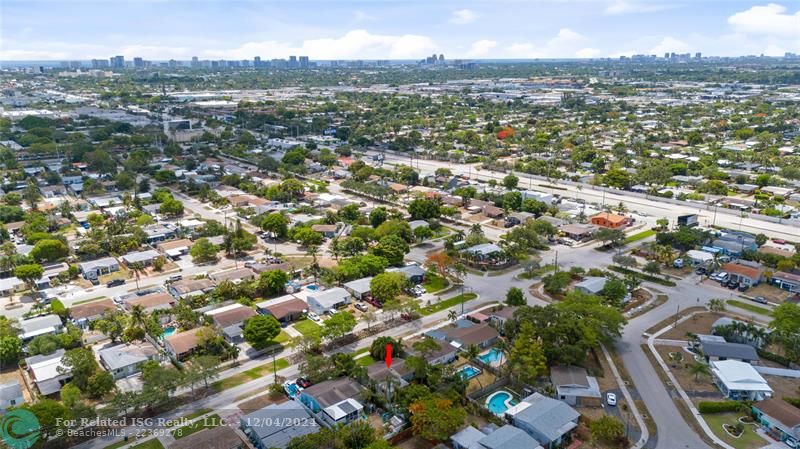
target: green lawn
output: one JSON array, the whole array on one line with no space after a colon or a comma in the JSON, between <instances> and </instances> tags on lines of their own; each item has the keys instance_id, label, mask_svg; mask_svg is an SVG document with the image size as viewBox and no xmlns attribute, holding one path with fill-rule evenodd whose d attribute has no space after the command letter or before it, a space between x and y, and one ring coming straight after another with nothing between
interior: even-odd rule
<instances>
[{"instance_id":1,"label":"green lawn","mask_svg":"<svg viewBox=\"0 0 800 449\"><path fill-rule=\"evenodd\" d=\"M356 363L360 366L368 366L374 363L376 361L369 355L368 355L355 359Z\"/></svg>"},{"instance_id":2,"label":"green lawn","mask_svg":"<svg viewBox=\"0 0 800 449\"><path fill-rule=\"evenodd\" d=\"M648 230L632 235L624 239L624 244L632 243L641 240L645 239L656 234L656 231L652 230Z\"/></svg>"},{"instance_id":3,"label":"green lawn","mask_svg":"<svg viewBox=\"0 0 800 449\"><path fill-rule=\"evenodd\" d=\"M463 301L468 301L476 298L478 296L473 293L465 293L467 294L457 296L450 298L420 309L420 314L426 316L451 307L459 304Z\"/></svg>"},{"instance_id":4,"label":"green lawn","mask_svg":"<svg viewBox=\"0 0 800 449\"><path fill-rule=\"evenodd\" d=\"M702 416L715 435L730 445L738 449L755 449L767 445L766 441L756 434L754 425L745 425L745 429L743 433L738 439L731 436L723 429L722 425L725 424L735 425L742 413L717 413L715 414L704 414Z\"/></svg>"},{"instance_id":5,"label":"green lawn","mask_svg":"<svg viewBox=\"0 0 800 449\"><path fill-rule=\"evenodd\" d=\"M766 316L772 316L772 311L766 308L757 306L749 303L736 300L727 300L728 304L735 307Z\"/></svg>"},{"instance_id":6,"label":"green lawn","mask_svg":"<svg viewBox=\"0 0 800 449\"><path fill-rule=\"evenodd\" d=\"M304 319L299 321L294 324L294 329L296 330L305 336L320 336L323 327L308 319Z\"/></svg>"},{"instance_id":7,"label":"green lawn","mask_svg":"<svg viewBox=\"0 0 800 449\"><path fill-rule=\"evenodd\" d=\"M180 439L207 428L211 428L216 427L222 424L221 419L216 413L207 417L199 419L196 421L173 431L172 432L173 438Z\"/></svg>"},{"instance_id":8,"label":"green lawn","mask_svg":"<svg viewBox=\"0 0 800 449\"><path fill-rule=\"evenodd\" d=\"M272 375L273 371L273 365L272 360L266 363L227 378L219 380L210 385L211 388L218 392L238 386L250 381L258 379L267 375ZM288 361L282 358L275 360L275 366L277 372L289 366Z\"/></svg>"},{"instance_id":9,"label":"green lawn","mask_svg":"<svg viewBox=\"0 0 800 449\"><path fill-rule=\"evenodd\" d=\"M426 279L423 286L428 293L433 293L441 290L445 288L449 285L448 281L442 277L436 274L429 273L426 275Z\"/></svg>"},{"instance_id":10,"label":"green lawn","mask_svg":"<svg viewBox=\"0 0 800 449\"><path fill-rule=\"evenodd\" d=\"M84 300L73 302L73 306L102 300L107 299L107 298L103 296L98 296L100 297L96 297Z\"/></svg>"},{"instance_id":11,"label":"green lawn","mask_svg":"<svg viewBox=\"0 0 800 449\"><path fill-rule=\"evenodd\" d=\"M547 264L541 267L528 271L524 271L517 276L521 279L525 279L529 280L543 275L551 271L555 271L555 265L551 264Z\"/></svg>"},{"instance_id":12,"label":"green lawn","mask_svg":"<svg viewBox=\"0 0 800 449\"><path fill-rule=\"evenodd\" d=\"M281 330L281 331L278 336L277 336L272 340L278 343L284 343L290 340L290 336L289 335L285 330Z\"/></svg>"},{"instance_id":13,"label":"green lawn","mask_svg":"<svg viewBox=\"0 0 800 449\"><path fill-rule=\"evenodd\" d=\"M371 347L363 347L365 348L361 348L352 353L352 356L356 356L363 353L369 352L370 348Z\"/></svg>"},{"instance_id":14,"label":"green lawn","mask_svg":"<svg viewBox=\"0 0 800 449\"><path fill-rule=\"evenodd\" d=\"M187 420L191 420L193 419L211 412L212 410L213 409L209 409L205 408L207 409L201 409L194 412L190 414L184 416L181 418Z\"/></svg>"}]
</instances>

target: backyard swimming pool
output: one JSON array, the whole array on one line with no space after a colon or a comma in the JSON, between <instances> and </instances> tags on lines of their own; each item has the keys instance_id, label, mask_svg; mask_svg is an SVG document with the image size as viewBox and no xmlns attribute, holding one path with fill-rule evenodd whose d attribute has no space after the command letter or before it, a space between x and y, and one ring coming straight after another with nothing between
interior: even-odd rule
<instances>
[{"instance_id":1,"label":"backyard swimming pool","mask_svg":"<svg viewBox=\"0 0 800 449\"><path fill-rule=\"evenodd\" d=\"M315 291L319 290L319 287L315 285L308 285L306 288L311 291Z\"/></svg>"},{"instance_id":2,"label":"backyard swimming pool","mask_svg":"<svg viewBox=\"0 0 800 449\"><path fill-rule=\"evenodd\" d=\"M177 329L174 327L170 326L165 328L164 329L161 335L162 339L170 336L176 333Z\"/></svg>"},{"instance_id":3,"label":"backyard swimming pool","mask_svg":"<svg viewBox=\"0 0 800 449\"><path fill-rule=\"evenodd\" d=\"M509 391L501 390L494 393L487 398L486 403L487 409L496 415L502 415L510 408L518 403L518 402L514 400L512 395Z\"/></svg>"},{"instance_id":4,"label":"backyard swimming pool","mask_svg":"<svg viewBox=\"0 0 800 449\"><path fill-rule=\"evenodd\" d=\"M492 348L491 350L485 353L478 356L479 359L484 363L488 365L498 364L503 356L502 352L496 348Z\"/></svg>"},{"instance_id":5,"label":"backyard swimming pool","mask_svg":"<svg viewBox=\"0 0 800 449\"><path fill-rule=\"evenodd\" d=\"M471 365L467 365L458 371L460 375L465 381L471 379L477 376L481 373L481 370Z\"/></svg>"}]
</instances>

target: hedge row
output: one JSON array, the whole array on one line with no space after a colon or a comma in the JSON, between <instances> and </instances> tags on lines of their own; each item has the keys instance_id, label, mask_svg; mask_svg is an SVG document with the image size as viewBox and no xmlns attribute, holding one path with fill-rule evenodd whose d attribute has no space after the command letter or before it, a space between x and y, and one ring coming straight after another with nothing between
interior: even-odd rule
<instances>
[{"instance_id":1,"label":"hedge row","mask_svg":"<svg viewBox=\"0 0 800 449\"><path fill-rule=\"evenodd\" d=\"M731 412L738 411L742 407L742 403L735 401L701 401L698 405L698 409L701 414L720 413L727 412Z\"/></svg>"},{"instance_id":2,"label":"hedge row","mask_svg":"<svg viewBox=\"0 0 800 449\"><path fill-rule=\"evenodd\" d=\"M758 356L764 359L769 360L782 365L786 367L790 367L791 361L785 357L771 352L760 349L757 349Z\"/></svg>"},{"instance_id":3,"label":"hedge row","mask_svg":"<svg viewBox=\"0 0 800 449\"><path fill-rule=\"evenodd\" d=\"M675 282L651 275L619 266L611 265L607 269L620 273L625 274L629 274L637 277L644 281L647 281L670 287L676 286Z\"/></svg>"}]
</instances>

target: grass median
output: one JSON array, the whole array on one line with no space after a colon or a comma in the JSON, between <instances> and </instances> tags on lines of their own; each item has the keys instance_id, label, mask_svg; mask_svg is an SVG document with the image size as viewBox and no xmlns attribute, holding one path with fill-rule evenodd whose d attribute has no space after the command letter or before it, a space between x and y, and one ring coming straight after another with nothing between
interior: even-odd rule
<instances>
[{"instance_id":1,"label":"grass median","mask_svg":"<svg viewBox=\"0 0 800 449\"><path fill-rule=\"evenodd\" d=\"M772 317L772 310L767 308L761 307L748 303L736 300L726 300L727 304L737 308L743 309L748 311L762 315Z\"/></svg>"},{"instance_id":2,"label":"grass median","mask_svg":"<svg viewBox=\"0 0 800 449\"><path fill-rule=\"evenodd\" d=\"M473 293L465 293L467 294L460 295L450 298L420 309L420 314L424 316L430 315L437 312L441 311L459 304L464 301L468 301L477 298L477 294Z\"/></svg>"}]
</instances>

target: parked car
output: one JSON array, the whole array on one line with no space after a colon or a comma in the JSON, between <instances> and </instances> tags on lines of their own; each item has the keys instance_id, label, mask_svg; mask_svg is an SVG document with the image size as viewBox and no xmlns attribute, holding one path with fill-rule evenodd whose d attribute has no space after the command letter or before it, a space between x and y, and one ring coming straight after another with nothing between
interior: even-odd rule
<instances>
[{"instance_id":1,"label":"parked car","mask_svg":"<svg viewBox=\"0 0 800 449\"><path fill-rule=\"evenodd\" d=\"M705 267L701 266L701 267L696 268L695 273L699 275L705 275L707 274L707 270Z\"/></svg>"},{"instance_id":2,"label":"parked car","mask_svg":"<svg viewBox=\"0 0 800 449\"><path fill-rule=\"evenodd\" d=\"M169 283L176 282L182 280L182 275L178 275L172 275L168 280Z\"/></svg>"},{"instance_id":3,"label":"parked car","mask_svg":"<svg viewBox=\"0 0 800 449\"><path fill-rule=\"evenodd\" d=\"M321 322L321 319L316 313L312 312L308 312L307 317L311 320L315 322Z\"/></svg>"},{"instance_id":4,"label":"parked car","mask_svg":"<svg viewBox=\"0 0 800 449\"><path fill-rule=\"evenodd\" d=\"M738 289L739 292L743 292L748 290L749 289L749 285L742 283L743 284L739 284Z\"/></svg>"},{"instance_id":5,"label":"parked car","mask_svg":"<svg viewBox=\"0 0 800 449\"><path fill-rule=\"evenodd\" d=\"M414 287L413 292L414 292L416 296L420 296L427 292L426 291L423 286L419 285L418 285Z\"/></svg>"},{"instance_id":6,"label":"parked car","mask_svg":"<svg viewBox=\"0 0 800 449\"><path fill-rule=\"evenodd\" d=\"M296 385L302 388L307 388L311 386L312 384L308 379L301 377L295 381Z\"/></svg>"},{"instance_id":7,"label":"parked car","mask_svg":"<svg viewBox=\"0 0 800 449\"><path fill-rule=\"evenodd\" d=\"M718 272L712 275L710 279L720 282L725 282L727 281L729 276L728 273L723 271L724 272Z\"/></svg>"},{"instance_id":8,"label":"parked car","mask_svg":"<svg viewBox=\"0 0 800 449\"><path fill-rule=\"evenodd\" d=\"M110 288L113 287L119 286L125 284L125 280L123 279L115 279L108 282L107 281L106 287Z\"/></svg>"},{"instance_id":9,"label":"parked car","mask_svg":"<svg viewBox=\"0 0 800 449\"><path fill-rule=\"evenodd\" d=\"M761 304L768 304L768 300L764 297L762 296L755 296L757 297L753 297L752 300Z\"/></svg>"},{"instance_id":10,"label":"parked car","mask_svg":"<svg viewBox=\"0 0 800 449\"><path fill-rule=\"evenodd\" d=\"M617 398L615 393L610 393L609 391L606 396L606 401L609 406L615 406L617 403Z\"/></svg>"},{"instance_id":11,"label":"parked car","mask_svg":"<svg viewBox=\"0 0 800 449\"><path fill-rule=\"evenodd\" d=\"M729 280L725 285L730 289L732 290L737 288L738 284L738 282L731 280Z\"/></svg>"},{"instance_id":12,"label":"parked car","mask_svg":"<svg viewBox=\"0 0 800 449\"><path fill-rule=\"evenodd\" d=\"M92 279L90 279L91 284L95 286L99 285L100 283L98 279L94 278Z\"/></svg>"},{"instance_id":13,"label":"parked car","mask_svg":"<svg viewBox=\"0 0 800 449\"><path fill-rule=\"evenodd\" d=\"M366 312L368 311L368 307L363 303L362 302L358 302L355 304L355 308L360 311L362 312Z\"/></svg>"},{"instance_id":14,"label":"parked car","mask_svg":"<svg viewBox=\"0 0 800 449\"><path fill-rule=\"evenodd\" d=\"M326 310L326 312L328 315L332 316L338 313L338 311L334 309L330 309Z\"/></svg>"}]
</instances>

